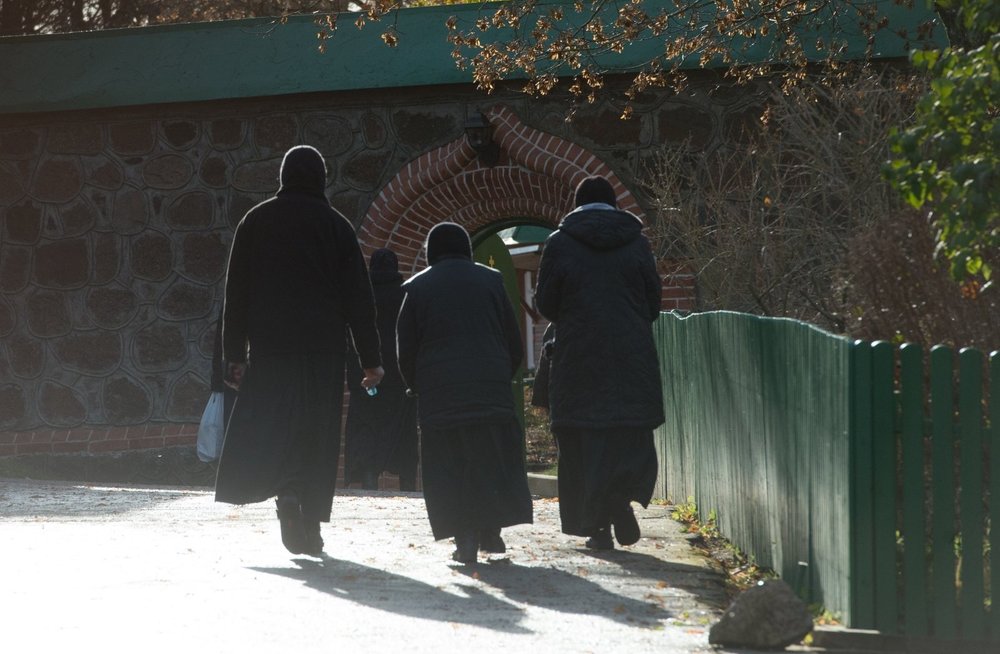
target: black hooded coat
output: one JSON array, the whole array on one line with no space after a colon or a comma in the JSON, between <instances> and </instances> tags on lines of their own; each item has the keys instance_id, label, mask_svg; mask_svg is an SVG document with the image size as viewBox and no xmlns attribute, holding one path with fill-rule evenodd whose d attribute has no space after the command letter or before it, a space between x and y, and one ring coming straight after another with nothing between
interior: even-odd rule
<instances>
[{"instance_id":1,"label":"black hooded coat","mask_svg":"<svg viewBox=\"0 0 1000 654\"><path fill-rule=\"evenodd\" d=\"M649 243L641 231L643 226L634 214L608 209L582 209L569 213L544 244L535 295L536 306L544 316L558 325L551 348L548 399L552 430L583 428L597 430L620 428L654 429L664 421L661 381L652 328L660 310L661 284Z\"/></svg>"},{"instance_id":2,"label":"black hooded coat","mask_svg":"<svg viewBox=\"0 0 1000 654\"><path fill-rule=\"evenodd\" d=\"M377 310L377 323L382 349L382 357L385 374L377 389L377 394L371 397L361 385L363 374L357 359L353 343L348 339L347 381L350 392L350 401L345 430L345 479L347 483L363 482L365 473L377 474L386 471L400 475L402 481L414 481L418 457L418 442L416 400L406 395L406 389L399 372L396 355L396 323L403 298L402 277L398 269L398 259L391 250L383 248L373 252L370 261L370 273Z\"/></svg>"},{"instance_id":3,"label":"black hooded coat","mask_svg":"<svg viewBox=\"0 0 1000 654\"><path fill-rule=\"evenodd\" d=\"M613 517L632 513L628 505L632 500L648 506L658 471L652 430L664 420L659 366L651 326L659 312L661 284L649 243L641 232L641 222L633 215L605 205L586 205L566 216L557 231L549 235L543 250L535 296L537 308L554 323L554 339L546 345L549 367L548 396L551 426L559 447L558 481L562 532L582 536L597 536L609 528Z\"/></svg>"},{"instance_id":4,"label":"black hooded coat","mask_svg":"<svg viewBox=\"0 0 1000 654\"><path fill-rule=\"evenodd\" d=\"M457 225L442 223L430 232L427 248L430 267L409 279L402 287L406 294L397 325L397 348L399 368L406 385L419 395L419 415L422 428L452 427L515 416L511 382L523 358L521 332L501 276L496 270L472 261L468 235Z\"/></svg>"},{"instance_id":5,"label":"black hooded coat","mask_svg":"<svg viewBox=\"0 0 1000 654\"><path fill-rule=\"evenodd\" d=\"M262 501L289 487L299 493L305 518L328 521L337 475L344 382L344 342L350 325L363 368L381 365L373 295L366 266L352 226L325 198L326 169L321 155L313 147L297 146L286 153L280 172L281 186L276 196L250 209L236 228L227 272L223 324L223 348L226 361L248 363L227 431L216 483L216 500L236 504Z\"/></svg>"},{"instance_id":6,"label":"black hooded coat","mask_svg":"<svg viewBox=\"0 0 1000 654\"><path fill-rule=\"evenodd\" d=\"M520 366L523 348L519 326L499 272L472 261L468 234L458 225L443 222L431 230L427 244L429 267L402 285L406 294L397 323L397 352L400 371L406 385L417 394L421 430L422 474L425 502L435 539L447 538L471 529L491 529L532 522L532 508L524 461L522 433L515 414L511 381Z\"/></svg>"}]
</instances>

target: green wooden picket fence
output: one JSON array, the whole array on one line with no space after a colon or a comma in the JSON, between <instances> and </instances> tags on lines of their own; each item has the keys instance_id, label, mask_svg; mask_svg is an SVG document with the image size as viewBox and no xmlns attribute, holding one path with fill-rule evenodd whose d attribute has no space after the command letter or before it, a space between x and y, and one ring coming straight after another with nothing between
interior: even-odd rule
<instances>
[{"instance_id":1,"label":"green wooden picket fence","mask_svg":"<svg viewBox=\"0 0 1000 654\"><path fill-rule=\"evenodd\" d=\"M849 626L876 629L883 633L975 642L1000 642L1000 611L992 600L1000 586L1000 540L990 526L1000 524L1000 465L990 462L1000 460L1000 387L990 399L990 380L1000 380L1000 354L936 347L926 356L918 346L851 341L794 320L766 318L728 312L712 312L685 317L664 313L656 325L667 421L656 433L661 462L658 495L678 502L694 497L704 518L713 512L723 533L759 564L775 569L804 599L841 615Z\"/></svg>"}]
</instances>

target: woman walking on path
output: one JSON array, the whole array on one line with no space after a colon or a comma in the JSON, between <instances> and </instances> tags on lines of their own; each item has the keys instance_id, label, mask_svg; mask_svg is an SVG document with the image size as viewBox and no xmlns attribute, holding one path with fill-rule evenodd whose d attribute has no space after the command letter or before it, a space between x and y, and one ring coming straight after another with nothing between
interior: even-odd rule
<instances>
[{"instance_id":1,"label":"woman walking on path","mask_svg":"<svg viewBox=\"0 0 1000 654\"><path fill-rule=\"evenodd\" d=\"M610 183L603 176L583 179L575 191L575 210L568 214L544 244L535 296L536 308L555 325L553 342L548 346L549 370L548 397L551 425L558 447L558 488L563 533L586 537L588 548L613 549L610 525L620 545L636 543L641 535L630 501L648 506L658 472L652 430L664 421L661 382L651 325L659 315L661 284L648 240L642 234L642 222L633 214L616 209L616 196Z\"/></svg>"},{"instance_id":2,"label":"woman walking on path","mask_svg":"<svg viewBox=\"0 0 1000 654\"><path fill-rule=\"evenodd\" d=\"M395 350L396 338L396 322L403 297L402 282L397 256L389 249L382 247L371 254L369 268L376 304L378 329L382 346L382 358L385 374L375 395L369 395L361 384L363 377L353 346L349 345L347 382L351 394L345 432L345 480L347 484L360 482L364 489L377 490L379 474L384 471L398 474L400 491L415 491L418 456L417 410L415 398L408 396L398 369Z\"/></svg>"},{"instance_id":3,"label":"woman walking on path","mask_svg":"<svg viewBox=\"0 0 1000 654\"><path fill-rule=\"evenodd\" d=\"M354 230L345 217L331 207L325 196L326 168L320 152L308 146L297 146L287 151L280 169L280 189L272 198L251 209L236 227L226 278L223 326L223 348L231 379L241 376L240 393L229 421L216 482L216 501L238 504L257 502L275 497L283 544L292 553L320 554L323 546L319 523L329 521L339 458L346 333L349 325L365 376L362 383L366 388L377 385L383 376L371 284Z\"/></svg>"},{"instance_id":4,"label":"woman walking on path","mask_svg":"<svg viewBox=\"0 0 1000 654\"><path fill-rule=\"evenodd\" d=\"M418 397L424 495L433 536L438 540L454 536L456 549L452 559L464 563L476 562L478 550L501 553L506 549L500 533L503 527L532 522L532 503L525 470L522 432L515 413L511 381L522 360L522 339L514 312L499 272L473 262L470 238L462 226L448 222L435 225L426 241L427 268L404 284L405 297L397 323L399 369L406 384Z\"/></svg>"}]
</instances>

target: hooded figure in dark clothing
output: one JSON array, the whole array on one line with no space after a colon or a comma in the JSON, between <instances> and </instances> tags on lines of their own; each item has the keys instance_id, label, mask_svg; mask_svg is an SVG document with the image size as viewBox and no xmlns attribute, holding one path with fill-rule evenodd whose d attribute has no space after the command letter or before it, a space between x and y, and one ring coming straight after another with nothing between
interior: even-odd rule
<instances>
[{"instance_id":1,"label":"hooded figure in dark clothing","mask_svg":"<svg viewBox=\"0 0 1000 654\"><path fill-rule=\"evenodd\" d=\"M620 544L631 545L641 536L630 501L646 506L651 498L658 470L652 431L664 421L662 389L651 324L659 316L661 285L651 248L637 216L616 209L616 196L610 183L604 177L589 177L578 185L575 199L576 207L547 239L542 252L535 295L536 306L544 316L555 323L554 338L548 348L550 370L548 388L549 417L559 450L558 483L562 532L589 538L586 546L597 549L612 549L611 525Z\"/></svg>"},{"instance_id":2,"label":"hooded figure in dark clothing","mask_svg":"<svg viewBox=\"0 0 1000 654\"><path fill-rule=\"evenodd\" d=\"M435 540L455 537L456 549L452 559L464 563L476 562L478 551L505 552L500 528L532 521L532 504L525 471L521 429L516 417L511 381L522 360L522 344L519 326L499 272L473 262L469 235L456 223L439 223L430 232L425 246L429 267L403 284L405 296L397 324L398 362L404 382L418 397L423 488L429 520Z\"/></svg>"},{"instance_id":3,"label":"hooded figure in dark clothing","mask_svg":"<svg viewBox=\"0 0 1000 654\"><path fill-rule=\"evenodd\" d=\"M390 249L382 248L372 253L369 264L377 311L377 322L382 348L383 366L386 372L375 395L371 395L360 385L363 375L348 338L347 381L351 393L345 433L345 479L347 484L361 482L363 489L378 489L378 476L382 471L398 474L401 491L416 491L416 473L418 457L417 408L415 398L408 396L398 370L395 348L396 338L396 322L403 297L402 276L399 272L397 256Z\"/></svg>"},{"instance_id":4,"label":"hooded figure in dark clothing","mask_svg":"<svg viewBox=\"0 0 1000 654\"><path fill-rule=\"evenodd\" d=\"M241 379L240 392L228 425L216 483L216 501L238 504L259 502L276 496L283 544L292 553L320 554L323 546L319 523L329 521L337 474L344 381L345 338L349 326L364 373L363 386L377 386L383 375L371 284L354 230L346 218L330 206L325 196L326 168L320 152L308 146L296 146L286 153L280 171L281 186L276 196L252 208L236 227L227 273L223 322L223 348L231 379Z\"/></svg>"}]
</instances>

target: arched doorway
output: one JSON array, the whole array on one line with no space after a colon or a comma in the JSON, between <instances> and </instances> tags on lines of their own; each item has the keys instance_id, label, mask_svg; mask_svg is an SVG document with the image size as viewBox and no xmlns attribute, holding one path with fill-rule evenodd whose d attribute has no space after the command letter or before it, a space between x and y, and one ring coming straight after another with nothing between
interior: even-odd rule
<instances>
[{"instance_id":1,"label":"arched doorway","mask_svg":"<svg viewBox=\"0 0 1000 654\"><path fill-rule=\"evenodd\" d=\"M554 227L529 218L518 218L514 220L499 222L473 236L473 248L478 252L480 244L492 239L501 243L506 255L505 262L510 271L505 277L511 302L517 310L525 341L524 368L530 371L536 367L542 333L548 321L535 310L533 299L534 290L542 247L546 237L553 231ZM476 258L478 262L492 265L486 258Z\"/></svg>"},{"instance_id":2,"label":"arched doorway","mask_svg":"<svg viewBox=\"0 0 1000 654\"><path fill-rule=\"evenodd\" d=\"M527 218L519 218L513 221L506 221L489 226L472 236L474 261L497 269L503 276L508 296L516 312L523 338L523 354L521 372L513 382L515 401L519 408L523 427L524 397L524 375L532 374L537 362L537 353L547 321L534 309L533 296L542 244L553 228Z\"/></svg>"},{"instance_id":3,"label":"arched doorway","mask_svg":"<svg viewBox=\"0 0 1000 654\"><path fill-rule=\"evenodd\" d=\"M465 136L423 155L405 166L383 189L371 206L359 227L359 239L366 254L380 247L390 247L398 254L404 275L419 271L422 263L421 248L428 230L440 221L450 220L463 225L472 235L525 219L553 228L571 207L574 187L586 176L598 174L608 177L618 193L619 206L642 217L642 211L631 192L625 187L605 162L579 145L524 125L511 110L502 105L496 105L485 112L500 152L495 165L483 165L469 141Z\"/></svg>"},{"instance_id":4,"label":"arched doorway","mask_svg":"<svg viewBox=\"0 0 1000 654\"><path fill-rule=\"evenodd\" d=\"M406 277L420 271L425 262L421 250L426 235L435 224L447 220L462 224L471 235L475 246L490 236L506 229L527 226L552 230L571 207L574 188L586 176L599 174L610 180L616 191L619 207L643 218L643 212L634 197L604 161L580 145L524 125L508 107L496 104L484 113L493 129L493 140L500 151L494 161L483 164L466 135L427 153L403 167L381 191L359 226L359 238L366 255L380 247L392 248L399 257L401 270ZM531 295L534 280L521 278L518 282L522 292L511 300L533 319L525 326L526 366L533 369L540 330L535 329L540 317L532 314Z\"/></svg>"},{"instance_id":5,"label":"arched doorway","mask_svg":"<svg viewBox=\"0 0 1000 654\"><path fill-rule=\"evenodd\" d=\"M635 198L603 160L579 145L524 125L510 109L497 104L484 113L493 128L493 139L499 149L499 156L488 164L482 162L466 136L426 153L404 166L381 191L358 227L358 237L366 258L377 248L388 247L397 254L404 277L412 276L424 267L423 245L430 228L443 221L453 221L465 227L477 249L501 248L511 257L509 244L496 244L497 234L507 229L528 226L552 230L571 208L574 189L581 180L590 175L604 175L616 189L619 207L642 217L643 213ZM514 304L522 310L530 308L534 282L533 278L516 280L510 292L518 295ZM534 323L526 331L526 363L534 363L536 343ZM524 388L520 377L511 392ZM495 264L500 258L494 253Z\"/></svg>"}]
</instances>

